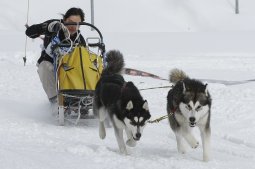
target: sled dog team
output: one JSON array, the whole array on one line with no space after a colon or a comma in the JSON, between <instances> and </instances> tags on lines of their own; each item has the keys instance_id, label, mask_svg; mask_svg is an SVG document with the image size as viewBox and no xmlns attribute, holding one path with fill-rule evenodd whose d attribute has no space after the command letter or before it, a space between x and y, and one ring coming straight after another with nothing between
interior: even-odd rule
<instances>
[{"instance_id":1,"label":"sled dog team","mask_svg":"<svg viewBox=\"0 0 255 169\"><path fill-rule=\"evenodd\" d=\"M127 154L126 144L131 147L136 146L136 142L140 140L144 128L151 116L149 111L148 102L144 100L136 86L131 82L126 82L121 74L124 67L124 61L123 56L119 51L114 50L107 52L105 60L107 64L102 73L101 77L96 86L93 104L93 111L99 120L99 135L102 140L106 137L105 120L109 117L112 123L119 149L122 154ZM194 79L190 79L182 70L175 69L170 72L169 80L175 86L168 92L167 99L167 110L170 126L175 135L177 143L177 148L179 153L186 153L185 144L186 141L192 148L198 148L199 143L190 130L196 126L198 127L200 131L203 149L203 161L208 161L210 158L210 120L211 98L206 84ZM127 136L126 142L124 141L123 134L124 129Z\"/></svg>"}]
</instances>

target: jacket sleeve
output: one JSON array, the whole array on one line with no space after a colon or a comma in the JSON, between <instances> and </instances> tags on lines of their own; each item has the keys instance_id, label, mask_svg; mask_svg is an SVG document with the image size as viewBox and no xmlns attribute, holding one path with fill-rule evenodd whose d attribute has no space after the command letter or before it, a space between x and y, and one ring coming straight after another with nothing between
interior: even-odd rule
<instances>
[{"instance_id":1,"label":"jacket sleeve","mask_svg":"<svg viewBox=\"0 0 255 169\"><path fill-rule=\"evenodd\" d=\"M48 21L38 24L36 24L29 26L26 30L25 34L29 37L34 39L35 38L39 37L41 35L45 35L49 33L48 28L48 24L52 22L53 21L55 20L48 20Z\"/></svg>"}]
</instances>

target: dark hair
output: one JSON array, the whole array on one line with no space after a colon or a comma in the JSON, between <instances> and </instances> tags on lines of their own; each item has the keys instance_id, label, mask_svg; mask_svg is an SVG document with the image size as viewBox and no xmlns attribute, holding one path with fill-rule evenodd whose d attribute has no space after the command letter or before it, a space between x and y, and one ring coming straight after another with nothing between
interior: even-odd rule
<instances>
[{"instance_id":1,"label":"dark hair","mask_svg":"<svg viewBox=\"0 0 255 169\"><path fill-rule=\"evenodd\" d=\"M64 21L65 20L69 17L73 15L79 15L81 18L82 23L84 20L84 16L85 18L84 13L82 9L73 7L74 8L70 8L63 16Z\"/></svg>"}]
</instances>

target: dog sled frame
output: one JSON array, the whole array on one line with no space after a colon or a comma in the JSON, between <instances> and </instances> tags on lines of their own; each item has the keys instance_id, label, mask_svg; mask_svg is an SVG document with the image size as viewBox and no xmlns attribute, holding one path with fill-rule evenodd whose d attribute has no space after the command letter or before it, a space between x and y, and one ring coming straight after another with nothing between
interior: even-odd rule
<instances>
[{"instance_id":1,"label":"dog sled frame","mask_svg":"<svg viewBox=\"0 0 255 169\"><path fill-rule=\"evenodd\" d=\"M85 88L81 89L69 90L68 87L61 87L60 80L61 72L65 71L71 70L71 68L63 64L63 60L66 55L59 55L57 59L58 59L57 65L55 70L57 83L56 86L58 94L57 96L58 112L58 124L62 126L65 125L65 121L68 121L72 123L77 124L81 119L87 119L94 118L93 115L92 109L94 92L96 83L90 85L88 90L86 83L90 83L84 80L85 76L82 71L83 77L84 87ZM103 66L103 60L105 53L105 46L103 42L103 37L101 33L98 28L91 24L83 22L78 23L69 23L64 25L83 25L88 26L94 29L97 33L99 37L86 38L86 47L80 46L79 45L70 46L70 44L64 44L60 43L57 47L61 48L62 47L70 47L70 51L69 54L73 54L71 53L76 51L74 50L79 50L81 62L81 69L84 71L84 66L88 66L82 63L83 62L82 57L90 57L91 65L92 63L91 57L95 57L93 61L97 60L97 65L96 69L98 74L91 76L96 76L97 80L99 80ZM98 39L98 42L94 43L88 43L89 39ZM98 48L98 52L97 54L91 51L90 48ZM81 51L85 52L85 56L81 56ZM75 83L72 85L77 86ZM89 58L84 58L87 59Z\"/></svg>"}]
</instances>

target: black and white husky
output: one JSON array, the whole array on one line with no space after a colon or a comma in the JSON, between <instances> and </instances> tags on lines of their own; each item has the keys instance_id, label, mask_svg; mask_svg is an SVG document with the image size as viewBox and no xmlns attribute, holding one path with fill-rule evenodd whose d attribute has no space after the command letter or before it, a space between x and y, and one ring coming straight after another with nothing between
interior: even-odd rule
<instances>
[{"instance_id":1,"label":"black and white husky","mask_svg":"<svg viewBox=\"0 0 255 169\"><path fill-rule=\"evenodd\" d=\"M207 84L203 84L203 83L199 81L194 79L190 79L183 71L178 69L173 69L170 74L170 81L175 85L169 92L167 98L167 110L169 118L170 125L176 136L178 152L181 153L185 153L186 151L184 140L193 148L198 148L199 143L194 136L191 131L192 128L196 126L199 128L201 136L203 148L203 160L208 161L210 157L210 137L211 133L210 124L210 120L211 98L207 88Z\"/></svg>"},{"instance_id":2,"label":"black and white husky","mask_svg":"<svg viewBox=\"0 0 255 169\"><path fill-rule=\"evenodd\" d=\"M129 146L134 147L142 135L142 132L145 126L151 115L150 115L147 101L143 99L138 90L132 82L126 82L121 74L124 66L124 62L123 55L119 51L111 50L106 55L106 61L107 65L103 71L100 79L96 86L94 99L93 102L93 110L94 114L98 116L99 120L99 135L101 139L105 139L106 133L104 123L106 119L108 114L112 122L119 148L120 152L124 154L127 154L125 143L123 137L123 130L125 130L127 135L127 139L126 144Z\"/></svg>"}]
</instances>

